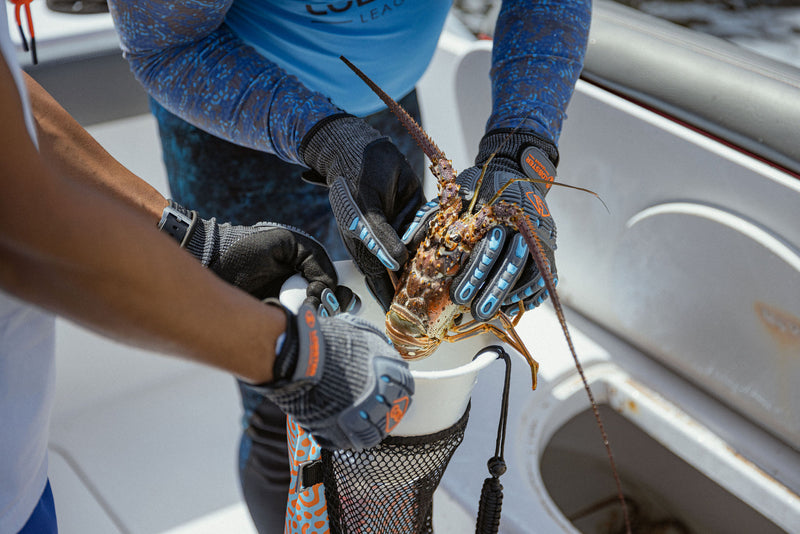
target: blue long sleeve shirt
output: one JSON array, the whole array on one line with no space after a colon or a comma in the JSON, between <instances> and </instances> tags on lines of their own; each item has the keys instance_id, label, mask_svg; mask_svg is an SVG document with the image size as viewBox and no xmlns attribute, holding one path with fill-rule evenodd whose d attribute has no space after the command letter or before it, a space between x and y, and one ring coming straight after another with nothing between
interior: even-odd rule
<instances>
[{"instance_id":1,"label":"blue long sleeve shirt","mask_svg":"<svg viewBox=\"0 0 800 534\"><path fill-rule=\"evenodd\" d=\"M396 99L411 91L430 61L450 6L450 0L342 0L330 2L314 0L109 0L109 5L126 56L137 79L160 104L190 123L224 139L248 147L272 153L285 160L303 164L297 152L301 139L320 119L342 111L364 116L383 107L375 95L337 58L345 55ZM522 124L556 144L567 106L583 64L590 21L590 0L504 0L498 17L492 59L492 112L486 130Z\"/></svg>"}]
</instances>

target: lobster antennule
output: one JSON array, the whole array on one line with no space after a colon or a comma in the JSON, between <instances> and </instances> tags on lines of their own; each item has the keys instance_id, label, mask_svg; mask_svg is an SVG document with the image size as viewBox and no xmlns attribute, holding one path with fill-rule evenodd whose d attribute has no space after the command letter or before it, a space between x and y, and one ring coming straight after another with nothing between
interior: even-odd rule
<instances>
[{"instance_id":1,"label":"lobster antennule","mask_svg":"<svg viewBox=\"0 0 800 534\"><path fill-rule=\"evenodd\" d=\"M404 126L433 164L435 165L441 160L447 159L442 151L430 138L413 118L393 99L379 87L357 67L353 64L344 56L340 56L341 60L372 89L373 92L381 99Z\"/></svg>"}]
</instances>

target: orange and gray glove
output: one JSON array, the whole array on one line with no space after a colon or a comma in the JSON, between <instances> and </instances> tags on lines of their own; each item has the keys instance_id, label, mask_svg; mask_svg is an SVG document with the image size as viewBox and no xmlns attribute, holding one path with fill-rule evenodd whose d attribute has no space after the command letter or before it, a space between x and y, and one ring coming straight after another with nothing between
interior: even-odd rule
<instances>
[{"instance_id":1,"label":"orange and gray glove","mask_svg":"<svg viewBox=\"0 0 800 534\"><path fill-rule=\"evenodd\" d=\"M287 328L273 366L274 381L252 387L272 401L309 433L325 448L362 450L377 445L400 421L409 407L414 390L414 383L408 367L380 330L366 321L347 313L330 316L318 313L316 304L307 300L295 315L281 305L287 319ZM280 306L280 302L270 299L266 303ZM322 297L329 306L331 299Z\"/></svg>"},{"instance_id":2,"label":"orange and gray glove","mask_svg":"<svg viewBox=\"0 0 800 534\"><path fill-rule=\"evenodd\" d=\"M411 402L414 386L408 367L380 330L365 321L346 313L354 302L352 291L343 286L336 286L337 279L334 267L321 245L310 236L296 229L273 223L261 223L251 226L233 226L199 218L196 213L171 202L164 212L159 228L171 235L203 264L227 281L259 298L272 297L265 300L267 304L280 306L287 318L287 328L280 341L273 369L274 380L267 384L249 386L271 400L313 436L322 447L361 450L376 445L399 423ZM302 274L310 283L307 291L308 297L295 316L275 299L285 281L296 273Z\"/></svg>"}]
</instances>

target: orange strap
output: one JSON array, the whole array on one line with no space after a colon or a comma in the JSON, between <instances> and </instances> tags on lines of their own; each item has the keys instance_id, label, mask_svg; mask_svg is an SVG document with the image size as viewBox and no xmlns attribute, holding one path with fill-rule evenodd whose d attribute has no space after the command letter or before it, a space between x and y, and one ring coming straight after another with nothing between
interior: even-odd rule
<instances>
[{"instance_id":1,"label":"orange strap","mask_svg":"<svg viewBox=\"0 0 800 534\"><path fill-rule=\"evenodd\" d=\"M320 459L321 449L312 436L308 434L294 422L293 418L287 417L287 442L289 450L291 469L291 484L288 497L285 527L284 534L330 534L324 490L324 486L320 484L305 488L299 486L298 479L303 463Z\"/></svg>"}]
</instances>

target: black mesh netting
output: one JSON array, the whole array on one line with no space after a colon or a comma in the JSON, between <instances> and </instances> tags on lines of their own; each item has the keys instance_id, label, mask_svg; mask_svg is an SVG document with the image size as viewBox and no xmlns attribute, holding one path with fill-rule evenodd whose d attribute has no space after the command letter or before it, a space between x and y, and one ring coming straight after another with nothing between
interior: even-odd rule
<instances>
[{"instance_id":1,"label":"black mesh netting","mask_svg":"<svg viewBox=\"0 0 800 534\"><path fill-rule=\"evenodd\" d=\"M352 534L419 534L432 533L432 497L451 458L463 439L469 412L469 407L460 420L448 429L430 435L407 437L388 437L376 447L358 452L337 450L322 450L325 493L329 523L331 533Z\"/></svg>"}]
</instances>

